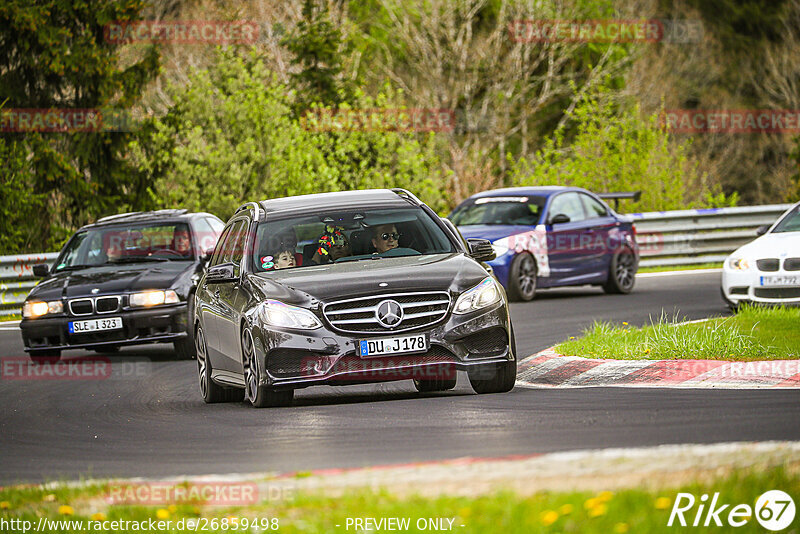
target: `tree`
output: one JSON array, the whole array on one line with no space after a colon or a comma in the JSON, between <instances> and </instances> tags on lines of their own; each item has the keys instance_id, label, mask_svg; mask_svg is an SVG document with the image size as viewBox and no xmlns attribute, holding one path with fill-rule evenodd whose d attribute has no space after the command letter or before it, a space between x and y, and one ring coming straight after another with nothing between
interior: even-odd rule
<instances>
[{"instance_id":1,"label":"tree","mask_svg":"<svg viewBox=\"0 0 800 534\"><path fill-rule=\"evenodd\" d=\"M302 11L302 18L292 34L284 39L283 43L294 56L291 61L292 65L297 66L300 70L290 75L298 92L296 100L296 109L299 115L314 103L330 106L335 106L351 100L353 95L351 86L342 78L342 36L340 30L329 19L327 0L304 0Z\"/></svg>"},{"instance_id":2,"label":"tree","mask_svg":"<svg viewBox=\"0 0 800 534\"><path fill-rule=\"evenodd\" d=\"M670 135L660 122L658 114L641 117L638 106L618 110L607 100L601 100L594 92L580 98L570 119L575 121L576 133L570 145L564 142L564 129L558 129L553 136L546 140L542 149L531 159L521 158L513 163L512 172L515 185L566 185L582 187L598 192L643 191L641 201L625 206L635 212L723 206L736 204L736 195L727 197L708 183L706 175L686 155L687 143L671 143Z\"/></svg>"},{"instance_id":3,"label":"tree","mask_svg":"<svg viewBox=\"0 0 800 534\"><path fill-rule=\"evenodd\" d=\"M209 68L193 71L188 85L170 87L169 92L174 105L165 117L151 120L131 147L132 160L146 180L152 183L151 198L158 206L210 211L225 219L244 201L340 190L380 187L408 187L442 211L446 208L440 188L439 163L429 138L418 139L414 134L387 130L340 130L315 122L313 114L302 120L293 113L290 87L280 83L255 52L243 57L230 50L219 52L217 60ZM364 98L358 102L364 107L383 107L391 104L390 95L374 100ZM317 108L322 115L335 112L330 108Z\"/></svg>"},{"instance_id":4,"label":"tree","mask_svg":"<svg viewBox=\"0 0 800 534\"><path fill-rule=\"evenodd\" d=\"M39 228L33 221L41 221L45 206L44 195L31 193L33 182L31 165L26 156L26 151L19 141L0 138L0 192L0 219L2 226L0 233L0 255L11 254L36 248Z\"/></svg>"},{"instance_id":5,"label":"tree","mask_svg":"<svg viewBox=\"0 0 800 534\"><path fill-rule=\"evenodd\" d=\"M154 47L147 48L127 66L121 66L117 46L104 40L104 26L109 23L137 20L144 4L141 0L113 0L101 3L54 0L31 2L24 0L8 0L0 6L0 102L6 101L5 110L24 108L73 110L118 108L126 111L137 101L145 84L159 71L159 55ZM42 226L35 249L55 247L69 230L101 214L115 212L141 203L141 185L127 163L124 151L131 133L102 131L75 132L2 132L7 145L24 154L29 166L33 193L47 199L40 219Z\"/></svg>"},{"instance_id":6,"label":"tree","mask_svg":"<svg viewBox=\"0 0 800 534\"><path fill-rule=\"evenodd\" d=\"M587 43L567 39L535 42L526 37L526 22L534 20L588 20L606 17L639 19L635 5L615 11L611 5L587 0L570 0L562 2L542 2L511 0L372 0L378 23L363 26L378 50L372 76L385 76L408 96L410 106L455 110L457 125L446 136L446 163L451 171L452 182L447 186L456 201L486 188L508 185L505 155L528 156L545 136L557 127L579 96L609 77L618 78L631 60L635 46L629 44ZM572 80L578 88L577 92L568 84Z\"/></svg>"}]
</instances>

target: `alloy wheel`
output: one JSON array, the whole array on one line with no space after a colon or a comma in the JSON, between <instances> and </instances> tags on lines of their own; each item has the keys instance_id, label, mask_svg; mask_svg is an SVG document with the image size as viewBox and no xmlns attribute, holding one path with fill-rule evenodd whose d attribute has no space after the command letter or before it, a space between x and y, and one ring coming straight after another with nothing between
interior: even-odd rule
<instances>
[{"instance_id":1,"label":"alloy wheel","mask_svg":"<svg viewBox=\"0 0 800 534\"><path fill-rule=\"evenodd\" d=\"M252 335L249 330L244 330L242 338L243 361L245 384L245 395L247 399L252 402L257 397L258 389L258 372L257 365L254 354L254 345Z\"/></svg>"},{"instance_id":2,"label":"alloy wheel","mask_svg":"<svg viewBox=\"0 0 800 534\"><path fill-rule=\"evenodd\" d=\"M634 259L633 255L627 252L621 252L617 259L615 276L619 286L622 288L628 288L632 286L634 282Z\"/></svg>"},{"instance_id":3,"label":"alloy wheel","mask_svg":"<svg viewBox=\"0 0 800 534\"><path fill-rule=\"evenodd\" d=\"M522 297L528 299L536 292L536 269L534 259L529 255L525 255L521 261L519 267L518 286Z\"/></svg>"},{"instance_id":4,"label":"alloy wheel","mask_svg":"<svg viewBox=\"0 0 800 534\"><path fill-rule=\"evenodd\" d=\"M199 383L202 396L207 397L208 385L206 372L207 358L205 347L204 335L201 327L198 327L196 335L196 341L197 357L199 377Z\"/></svg>"}]
</instances>

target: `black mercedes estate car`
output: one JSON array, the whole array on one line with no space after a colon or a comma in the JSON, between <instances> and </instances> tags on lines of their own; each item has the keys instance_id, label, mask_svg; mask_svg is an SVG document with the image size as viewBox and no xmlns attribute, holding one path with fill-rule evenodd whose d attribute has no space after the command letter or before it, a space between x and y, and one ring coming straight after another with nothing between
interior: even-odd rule
<instances>
[{"instance_id":1,"label":"black mercedes estate car","mask_svg":"<svg viewBox=\"0 0 800 534\"><path fill-rule=\"evenodd\" d=\"M480 394L512 390L516 377L515 345L505 292L484 262L495 258L490 242L479 239L465 241L449 221L438 216L408 191L396 189L329 193L251 202L240 207L228 222L197 290L194 323L200 390L206 403L246 399L256 407L290 405L295 389L316 385L342 385L412 379L419 392L442 391L455 387L457 369L466 371L473 389Z\"/></svg>"},{"instance_id":2,"label":"black mercedes estate car","mask_svg":"<svg viewBox=\"0 0 800 534\"><path fill-rule=\"evenodd\" d=\"M24 303L20 327L25 349L32 359L58 359L63 349L91 349L105 353L118 351L120 346L159 342L173 343L179 358L192 358L195 351L190 320L196 284L224 226L220 219L208 213L190 213L185 210L162 210L153 212L137 212L106 217L77 231L63 248L52 266L43 264L34 266L34 274L44 278L31 292Z\"/></svg>"}]
</instances>

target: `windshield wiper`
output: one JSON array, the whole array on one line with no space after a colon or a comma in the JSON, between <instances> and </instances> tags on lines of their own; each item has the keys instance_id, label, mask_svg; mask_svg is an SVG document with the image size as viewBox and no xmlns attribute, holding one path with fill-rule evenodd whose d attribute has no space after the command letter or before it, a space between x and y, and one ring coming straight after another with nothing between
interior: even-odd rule
<instances>
[{"instance_id":1,"label":"windshield wiper","mask_svg":"<svg viewBox=\"0 0 800 534\"><path fill-rule=\"evenodd\" d=\"M333 263L341 263L357 261L368 260L376 260L385 258L379 255L375 254L374 255L366 256L362 255L362 256L346 257L340 258Z\"/></svg>"},{"instance_id":2,"label":"windshield wiper","mask_svg":"<svg viewBox=\"0 0 800 534\"><path fill-rule=\"evenodd\" d=\"M159 262L170 261L166 258L163 258L147 256L145 257L131 257L119 258L112 261L108 261L104 264L116 264L127 263L150 262Z\"/></svg>"},{"instance_id":3,"label":"windshield wiper","mask_svg":"<svg viewBox=\"0 0 800 534\"><path fill-rule=\"evenodd\" d=\"M99 266L101 264L96 264L92 265L88 264L79 264L77 265L68 265L61 267L57 267L53 272L60 272L76 270L95 267Z\"/></svg>"}]
</instances>

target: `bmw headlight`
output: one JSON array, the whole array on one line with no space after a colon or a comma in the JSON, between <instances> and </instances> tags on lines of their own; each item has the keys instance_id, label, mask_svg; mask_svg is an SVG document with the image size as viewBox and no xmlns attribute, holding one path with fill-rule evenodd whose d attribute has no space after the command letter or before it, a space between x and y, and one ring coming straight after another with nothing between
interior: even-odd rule
<instances>
[{"instance_id":1,"label":"bmw headlight","mask_svg":"<svg viewBox=\"0 0 800 534\"><path fill-rule=\"evenodd\" d=\"M159 290L157 291L150 291L134 293L129 296L129 305L132 307L146 307L167 304L174 304L179 302L180 300L177 294L174 290L169 290L163 291Z\"/></svg>"},{"instance_id":2,"label":"bmw headlight","mask_svg":"<svg viewBox=\"0 0 800 534\"><path fill-rule=\"evenodd\" d=\"M310 311L306 309L286 304L276 300L267 300L260 305L259 316L265 324L278 327L304 329L313 329L321 327L322 325L315 315Z\"/></svg>"},{"instance_id":3,"label":"bmw headlight","mask_svg":"<svg viewBox=\"0 0 800 534\"><path fill-rule=\"evenodd\" d=\"M749 264L747 260L742 258L731 258L729 261L729 265L731 269L738 270L747 270L750 268Z\"/></svg>"},{"instance_id":4,"label":"bmw headlight","mask_svg":"<svg viewBox=\"0 0 800 534\"><path fill-rule=\"evenodd\" d=\"M466 291L459 296L454 307L454 313L463 314L487 307L500 301L501 295L496 282L493 277L488 277L476 286Z\"/></svg>"},{"instance_id":5,"label":"bmw headlight","mask_svg":"<svg viewBox=\"0 0 800 534\"><path fill-rule=\"evenodd\" d=\"M63 301L51 301L47 302L41 301L26 301L23 306L22 314L24 318L35 318L49 314L57 314L63 312Z\"/></svg>"}]
</instances>

